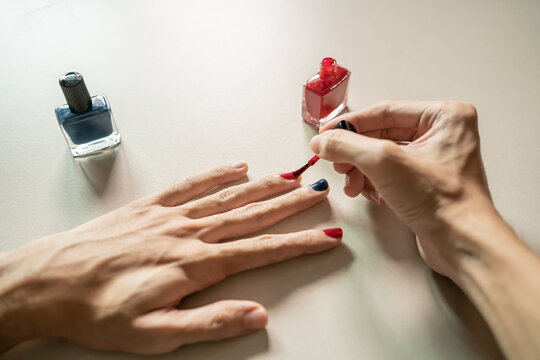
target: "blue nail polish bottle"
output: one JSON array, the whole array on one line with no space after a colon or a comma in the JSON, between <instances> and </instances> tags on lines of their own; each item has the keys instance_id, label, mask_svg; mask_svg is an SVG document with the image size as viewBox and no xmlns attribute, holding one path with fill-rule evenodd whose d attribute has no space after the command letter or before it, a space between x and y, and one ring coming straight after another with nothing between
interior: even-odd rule
<instances>
[{"instance_id":1,"label":"blue nail polish bottle","mask_svg":"<svg viewBox=\"0 0 540 360\"><path fill-rule=\"evenodd\" d=\"M104 95L98 95L91 97L88 91L83 78L81 74L77 72L68 72L60 77L59 82L67 102L68 103L55 109L56 117L72 153L74 157L90 155L112 147L117 146L120 142L120 135L116 127L110 105L107 99Z\"/></svg>"}]
</instances>

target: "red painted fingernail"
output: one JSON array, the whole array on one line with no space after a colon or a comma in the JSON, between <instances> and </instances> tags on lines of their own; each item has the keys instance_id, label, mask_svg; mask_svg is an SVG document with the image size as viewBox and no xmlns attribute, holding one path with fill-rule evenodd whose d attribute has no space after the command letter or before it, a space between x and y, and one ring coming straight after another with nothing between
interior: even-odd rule
<instances>
[{"instance_id":1,"label":"red painted fingernail","mask_svg":"<svg viewBox=\"0 0 540 360\"><path fill-rule=\"evenodd\" d=\"M339 239L337 238L342 238L343 234L343 230L340 228L332 228L330 229L325 229L323 230L326 234L327 235L333 238Z\"/></svg>"}]
</instances>

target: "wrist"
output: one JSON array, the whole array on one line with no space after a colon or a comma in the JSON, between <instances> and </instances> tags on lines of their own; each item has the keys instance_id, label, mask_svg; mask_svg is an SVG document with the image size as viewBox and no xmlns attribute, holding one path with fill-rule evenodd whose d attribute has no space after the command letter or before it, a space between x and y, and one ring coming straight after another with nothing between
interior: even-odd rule
<instances>
[{"instance_id":1,"label":"wrist","mask_svg":"<svg viewBox=\"0 0 540 360\"><path fill-rule=\"evenodd\" d=\"M24 341L50 335L47 331L47 326L50 325L51 309L51 281L47 281L47 263L54 251L56 239L60 239L61 234L57 234L33 241L23 246L7 252L0 253L0 300L0 353Z\"/></svg>"},{"instance_id":2,"label":"wrist","mask_svg":"<svg viewBox=\"0 0 540 360\"><path fill-rule=\"evenodd\" d=\"M419 235L430 240L434 247L437 247L438 261L444 269L443 274L449 277L460 286L462 278L466 277L470 266L498 261L500 250L519 241L515 234L498 213L485 189L476 182L471 181L463 184L459 193L439 200L439 205L427 232Z\"/></svg>"},{"instance_id":3,"label":"wrist","mask_svg":"<svg viewBox=\"0 0 540 360\"><path fill-rule=\"evenodd\" d=\"M454 240L467 245L460 245L467 251L461 251L456 258L456 271L453 279L480 311L499 343L502 350L508 358L536 358L533 354L540 350L539 346L531 346L535 341L540 321L537 315L537 304L540 297L540 282L536 276L540 271L540 258L521 241L510 227L492 207L490 212L468 214L469 220L475 224L466 228L462 224L453 224L454 230L453 234Z\"/></svg>"},{"instance_id":4,"label":"wrist","mask_svg":"<svg viewBox=\"0 0 540 360\"><path fill-rule=\"evenodd\" d=\"M21 272L19 266L14 260L16 250L11 251L0 253L0 276L2 280L0 284L0 353L5 351L21 342L36 337L32 333L32 325L27 323L28 317L24 310L27 309L27 300L30 295L26 290L28 279L25 273Z\"/></svg>"}]
</instances>

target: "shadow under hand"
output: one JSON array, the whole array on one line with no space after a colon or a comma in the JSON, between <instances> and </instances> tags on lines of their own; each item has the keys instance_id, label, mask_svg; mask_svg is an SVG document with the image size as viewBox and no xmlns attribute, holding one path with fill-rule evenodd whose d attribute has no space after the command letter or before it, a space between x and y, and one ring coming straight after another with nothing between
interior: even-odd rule
<instances>
[{"instance_id":1,"label":"shadow under hand","mask_svg":"<svg viewBox=\"0 0 540 360\"><path fill-rule=\"evenodd\" d=\"M394 260L401 261L423 263L419 255L416 244L415 235L387 206L379 206L370 202L368 205L368 213L371 221L373 232L382 250Z\"/></svg>"},{"instance_id":2,"label":"shadow under hand","mask_svg":"<svg viewBox=\"0 0 540 360\"><path fill-rule=\"evenodd\" d=\"M202 306L217 301L227 299L239 299L256 301L269 309L300 288L316 281L331 273L343 270L352 262L353 256L347 247L341 245L336 248L325 252L313 255L308 255L238 274L201 292L191 295L182 301L180 308L192 308ZM173 353L185 359L196 359L204 352L204 359L247 359L255 354L264 352L269 349L268 333L264 330L256 332L248 336L216 342L190 345L178 349Z\"/></svg>"},{"instance_id":3,"label":"shadow under hand","mask_svg":"<svg viewBox=\"0 0 540 360\"><path fill-rule=\"evenodd\" d=\"M250 359L257 354L268 350L269 344L267 331L263 329L246 336L238 337L216 342L206 342L186 345L168 354L154 356L151 358L157 358L161 360L175 359L190 360L197 360L201 359L208 360L241 360Z\"/></svg>"},{"instance_id":4,"label":"shadow under hand","mask_svg":"<svg viewBox=\"0 0 540 360\"><path fill-rule=\"evenodd\" d=\"M190 308L199 306L223 299L250 299L259 302L265 306L272 306L291 293L296 289L313 282L329 274L345 268L353 261L352 252L342 243L336 248L315 255L306 255L279 263L241 273L229 278L222 282L184 299L181 304L181 308ZM331 209L328 201L325 200L317 205L294 216L290 217L271 227L255 234L251 234L243 238L249 238L261 234L294 232L311 228L331 218Z\"/></svg>"},{"instance_id":5,"label":"shadow under hand","mask_svg":"<svg viewBox=\"0 0 540 360\"><path fill-rule=\"evenodd\" d=\"M336 248L315 255L306 255L279 263L248 271L235 275L209 288L185 298L179 308L194 308L225 299L240 299L256 301L269 308L277 304L299 289L317 281L333 273L344 270L352 263L353 257L351 252L345 245L341 244ZM189 345L174 352L185 359L190 354L200 354L202 345L204 347L205 359L240 359L247 358L254 352L264 352L269 348L267 332L256 332L250 336L212 343ZM297 231L309 228L331 217L331 211L328 201L325 201L301 213L285 220L262 233L283 233Z\"/></svg>"},{"instance_id":6,"label":"shadow under hand","mask_svg":"<svg viewBox=\"0 0 540 360\"><path fill-rule=\"evenodd\" d=\"M137 360L150 359L168 360L178 359L180 353L183 360L199 360L204 353L204 360L240 360L249 359L268 348L268 336L266 330L261 330L249 335L230 339L226 341L199 343L184 346L172 352L155 355L141 355L119 352L95 350L86 348L71 341L62 339L43 339L24 342L5 354L5 360L26 360L41 359L45 353L47 359L63 359L114 360Z\"/></svg>"},{"instance_id":7,"label":"shadow under hand","mask_svg":"<svg viewBox=\"0 0 540 360\"><path fill-rule=\"evenodd\" d=\"M119 147L107 150L101 153L86 157L76 158L75 161L77 165L85 176L96 194L101 195L105 190L111 173L118 155Z\"/></svg>"},{"instance_id":8,"label":"shadow under hand","mask_svg":"<svg viewBox=\"0 0 540 360\"><path fill-rule=\"evenodd\" d=\"M458 321L463 328L455 333L465 334L466 342L480 354L482 358L491 359L500 359L504 358L489 327L479 312L458 286L449 279L430 270L430 281L434 296L448 306L441 309L443 313L450 309L452 314L446 315ZM423 264L417 249L415 234L410 231L393 213L387 206L379 206L370 203L368 211L372 223L374 234L383 251L392 259L399 262L403 262Z\"/></svg>"}]
</instances>

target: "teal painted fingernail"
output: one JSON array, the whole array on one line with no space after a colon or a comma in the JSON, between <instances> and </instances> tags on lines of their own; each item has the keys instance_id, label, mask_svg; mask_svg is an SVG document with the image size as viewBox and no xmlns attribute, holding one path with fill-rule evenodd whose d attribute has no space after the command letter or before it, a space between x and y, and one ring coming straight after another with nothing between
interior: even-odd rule
<instances>
[{"instance_id":1,"label":"teal painted fingernail","mask_svg":"<svg viewBox=\"0 0 540 360\"><path fill-rule=\"evenodd\" d=\"M327 189L328 188L328 184L327 180L323 178L323 179L320 180L310 185L310 187L314 190L319 191L323 191Z\"/></svg>"}]
</instances>

